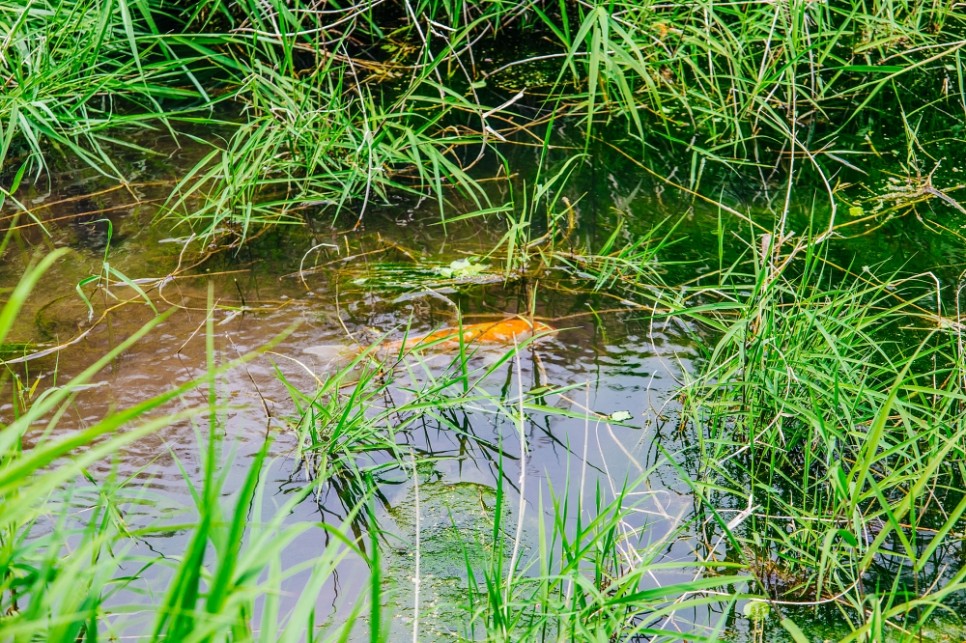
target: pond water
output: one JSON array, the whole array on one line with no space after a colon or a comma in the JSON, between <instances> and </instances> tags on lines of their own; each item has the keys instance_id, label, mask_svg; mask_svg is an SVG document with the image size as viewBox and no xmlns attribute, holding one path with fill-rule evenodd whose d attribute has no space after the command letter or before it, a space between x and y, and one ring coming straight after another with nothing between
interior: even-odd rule
<instances>
[{"instance_id":1,"label":"pond water","mask_svg":"<svg viewBox=\"0 0 966 643\"><path fill-rule=\"evenodd\" d=\"M412 457L416 471L393 465L393 455L378 445L357 452L359 466L372 466L378 490L372 507L381 530L386 612L393 615L393 637L405 638L418 611L426 640L451 637L461 620L453 605L466 593L466 558L487 559L486 537L493 532L498 482L506 492L500 517L509 559L516 543L525 558L537 555L539 524L553 522L551 495L569 506L568 522L591 515L598 493L608 501L629 485L627 526L658 550L657 561L695 560L709 555L689 477L698 477L700 463L669 464L665 454L686 452L694 438L677 421L677 392L698 359L694 328L674 318L655 319L647 308L593 291L585 281L554 272L508 282L499 279L501 256L485 257L505 231L499 219L473 219L441 227L435 203L405 203L368 212L362 230L335 231L325 222L277 229L238 251L200 261L211 251L185 230L152 223L177 171L199 157L190 149L170 153L162 162L142 159L129 187L119 188L80 170L54 177L54 191L34 187L24 200L48 227L50 237L25 226L0 271L6 289L14 283L34 254L55 246L72 248L36 290L12 337L28 355L69 343L59 351L8 366L29 386L39 380L39 390L75 375L162 310L174 308L173 314L96 378L96 384L78 394L58 430L89 426L114 409L127 407L206 372L205 327L212 284L216 360L219 364L261 350L252 360L217 376L226 513L254 458L270 439L263 511L269 516L312 476L318 462L297 430L299 416L289 386L311 397L334 374L350 384L360 369L345 370L357 353L382 336L388 342L437 330L518 316L543 322L555 330L505 360L509 346L484 347L466 363L466 379L452 349L403 359L365 412L397 422L396 444ZM91 472L95 480L134 478L142 499L125 507L128 525L189 522L194 511L188 480L199 481L204 455L198 447L208 427L182 421L130 445L119 458ZM679 242L667 250L679 270L700 274L719 262L716 210L681 203L610 174L605 188L580 205L583 219L599 219L580 232L589 246L610 234L614 207L638 222L634 234L680 219ZM295 507L289 520L340 524L365 493L354 479L337 477ZM367 590L369 569L363 560L349 556L319 598L319 618L337 624ZM116 600L149 608L164 593L166 568L157 566ZM463 380L480 384L460 403L436 410L405 406L427 388L446 381L445 394L454 395ZM320 554L329 541L322 529L304 532L284 550L283 564L289 568ZM177 558L191 537L188 529L136 541L137 553ZM719 625L725 602L663 625L699 631ZM454 284L446 271L460 260L476 266L473 277ZM695 572L680 568L654 576L655 585L692 579ZM206 405L206 391L201 387L178 400L181 407ZM412 583L417 542L423 579L417 604ZM869 262L896 253L871 243L861 248ZM286 580L294 601L309 572L304 571ZM748 625L729 620L726 632L738 639L748 636ZM939 247L954 274L963 258ZM150 622L150 616L131 613L117 618ZM721 507L726 518L742 509Z\"/></svg>"}]
</instances>

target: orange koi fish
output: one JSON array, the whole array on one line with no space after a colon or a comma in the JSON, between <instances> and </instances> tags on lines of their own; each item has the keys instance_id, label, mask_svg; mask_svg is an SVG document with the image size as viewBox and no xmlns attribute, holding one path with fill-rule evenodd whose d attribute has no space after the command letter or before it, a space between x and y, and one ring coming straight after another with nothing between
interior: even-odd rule
<instances>
[{"instance_id":1,"label":"orange koi fish","mask_svg":"<svg viewBox=\"0 0 966 643\"><path fill-rule=\"evenodd\" d=\"M424 350L444 352L458 350L462 339L463 345L472 347L481 345L504 346L522 342L537 334L555 332L553 328L541 322L532 322L515 317L497 321L465 325L460 328L445 328L419 336L410 336L403 340L387 341L373 348L376 353L383 356L394 354ZM322 345L305 348L305 352L329 361L333 361L349 358L360 353L364 348L353 349L338 345Z\"/></svg>"},{"instance_id":2,"label":"orange koi fish","mask_svg":"<svg viewBox=\"0 0 966 643\"><path fill-rule=\"evenodd\" d=\"M541 322L531 322L525 319L515 317L498 321L464 325L460 328L444 328L427 334L386 343L383 347L393 352L418 350L425 347L443 351L458 349L460 345L482 344L491 345L509 345L522 342L536 334L552 332L553 328Z\"/></svg>"}]
</instances>

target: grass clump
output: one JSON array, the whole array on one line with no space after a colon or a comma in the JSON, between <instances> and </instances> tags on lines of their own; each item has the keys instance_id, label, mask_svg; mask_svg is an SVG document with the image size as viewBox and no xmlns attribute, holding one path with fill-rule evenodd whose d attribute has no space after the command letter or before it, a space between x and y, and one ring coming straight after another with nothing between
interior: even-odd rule
<instances>
[{"instance_id":1,"label":"grass clump","mask_svg":"<svg viewBox=\"0 0 966 643\"><path fill-rule=\"evenodd\" d=\"M696 493L709 507L728 545L718 556L746 562L758 577L762 589L780 604L837 605L858 636L919 632L943 603L966 591L964 571L949 575L935 556L937 548L951 545L947 535L961 529L964 504L960 498L966 431L960 330L935 310L936 286L930 276L879 281L869 273L843 273L827 264L814 248L799 246L787 253L757 254L747 279L730 270L721 276L734 298L719 309L722 334L707 346L706 361L686 387L685 415L699 435Z\"/></svg>"},{"instance_id":2,"label":"grass clump","mask_svg":"<svg viewBox=\"0 0 966 643\"><path fill-rule=\"evenodd\" d=\"M954 75L960 59L962 19L951 7L901 2L826 3L801 1L778 3L737 3L708 1L676 5L657 3L591 3L579 5L571 20L580 20L579 30L557 33L568 50L567 65L572 74L585 84L588 128L599 108L620 116L637 136L651 141L652 134L685 145L707 159L731 158L737 164L752 162L771 163L774 153L818 155L841 144L840 137L875 130L889 111L904 111L932 120L930 126L941 127L940 119L953 117L962 101L962 85Z\"/></svg>"},{"instance_id":3,"label":"grass clump","mask_svg":"<svg viewBox=\"0 0 966 643\"><path fill-rule=\"evenodd\" d=\"M5 79L0 98L0 161L3 165L2 185L5 189L16 190L13 168L19 168L36 177L49 168L49 163L90 165L117 179L124 178L111 154L122 127L163 127L178 101L197 100L202 95L188 83L187 61L174 53L160 35L157 21L165 16L158 5L146 2L80 0L0 4L0 77Z\"/></svg>"},{"instance_id":4,"label":"grass clump","mask_svg":"<svg viewBox=\"0 0 966 643\"><path fill-rule=\"evenodd\" d=\"M185 175L171 208L188 211L185 219L204 234L232 233L243 241L253 228L266 224L299 223L320 211L330 212L333 218L350 209L350 221L358 226L370 204L388 202L390 195L430 193L440 198L441 213L445 219L442 197L453 185L478 202L485 198L478 184L465 173L458 158L448 152L475 140L456 132L446 133L447 115L465 106L458 97L448 97L442 102L429 96L403 97L396 101L379 100L354 72L335 58L327 58L312 70L295 69L285 73L253 59L233 100L243 106L249 118L233 132L223 148L216 148Z\"/></svg>"},{"instance_id":5,"label":"grass clump","mask_svg":"<svg viewBox=\"0 0 966 643\"><path fill-rule=\"evenodd\" d=\"M739 566L697 561L669 561L664 557L672 542L686 533L687 525L680 522L660 536L661 528L640 519L647 504L646 478L617 487L614 497L606 499L611 490L598 485L592 507L567 499L573 490L568 487L559 497L551 491L550 505L537 504L539 530L530 557L510 558L496 544L506 539L499 518L494 526L493 557L485 569L471 571L471 583L475 580L486 589L471 601L470 638L477 638L482 630L488 640L602 640L705 641L717 640L734 605L733 596L744 592L748 578L734 573ZM720 622L694 618L710 606L722 613Z\"/></svg>"}]
</instances>

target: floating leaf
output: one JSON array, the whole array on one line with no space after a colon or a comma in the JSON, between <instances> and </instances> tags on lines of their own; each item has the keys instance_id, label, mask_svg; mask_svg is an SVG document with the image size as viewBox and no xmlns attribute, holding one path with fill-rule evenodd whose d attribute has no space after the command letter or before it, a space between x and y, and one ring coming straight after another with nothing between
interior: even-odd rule
<instances>
[{"instance_id":1,"label":"floating leaf","mask_svg":"<svg viewBox=\"0 0 966 643\"><path fill-rule=\"evenodd\" d=\"M485 264L475 263L473 258L465 259L455 260L445 267L439 267L435 269L436 273L448 279L466 279L483 273L489 266Z\"/></svg>"}]
</instances>

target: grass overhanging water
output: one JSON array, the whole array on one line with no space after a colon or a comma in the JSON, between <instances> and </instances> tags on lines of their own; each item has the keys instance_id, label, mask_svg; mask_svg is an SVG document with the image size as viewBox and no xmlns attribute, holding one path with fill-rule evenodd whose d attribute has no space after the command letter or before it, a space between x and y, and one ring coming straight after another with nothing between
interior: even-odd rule
<instances>
[{"instance_id":1,"label":"grass overhanging water","mask_svg":"<svg viewBox=\"0 0 966 643\"><path fill-rule=\"evenodd\" d=\"M165 319L163 314L70 381L38 392L7 363L12 401L0 435L0 633L11 640L84 640L129 635L171 640L283 640L441 636L494 640L695 640L835 637L843 641L927 640L964 626L956 621L963 599L964 361L957 261L868 267L846 258L844 240L879 234L901 221L960 245L963 209L957 200L966 102L961 58L966 32L956 5L887 0L844 2L393 2L342 4L42 0L0 6L0 205L9 229L1 246L8 254L37 242L23 230L46 229L36 197L92 169L139 198L141 186L127 177L130 154L152 157L151 136L202 151L163 187L163 217L202 258L224 249L238 256L279 224L362 230L375 210L433 200L443 228L474 222L501 228L487 257L428 269L394 267L393 280L409 272L408 288L451 303L450 292L494 282L599 295L624 311L684 325L703 355L679 384L678 448L634 479L598 478L588 493L586 461L563 490L541 485L537 508L525 501L528 430L541 417L559 415L607 425L613 418L573 406L572 388L539 381L525 391L522 362L539 372L539 337L487 358L469 341L442 363L411 355L404 339L389 352L364 348L320 378L312 390L277 373L290 398L289 424L303 481L269 516L268 446L249 461L240 489L227 489L226 454L212 300L207 313L207 374L73 432L57 431L76 396L106 366ZM201 474L181 468L195 505L184 524L153 520L134 528L124 517L131 507L155 501L104 463L123 458L127 445L178 422L197 431ZM495 474L492 498L480 489L481 524L420 525L420 488L431 495L435 454L420 452L414 433L429 422L484 452ZM671 469L690 487L695 509L659 534L642 515L650 478ZM327 624L316 598L349 557L369 568L368 590L342 608L346 625ZM420 574L420 550L457 534L460 596ZM126 287L151 306L169 279L121 273L109 263L110 238L99 278L77 284L78 292ZM0 346L5 344L41 274L68 256L57 250L26 270L0 313ZM631 202L641 189L678 204L700 223L642 224ZM386 489L403 481L413 486L412 534L393 533ZM382 582L398 562L393 543L402 537L416 552L414 592ZM339 521L296 522L286 518L295 506L313 501L341 506ZM283 565L284 549L318 530L328 543L298 566ZM422 591L459 603L457 623L438 631ZM519 454L468 431L481 417L502 427ZM185 539L180 557L154 556L143 543L169 535ZM170 413L168 406L195 388L208 390L208 404ZM597 191L629 198L602 216L594 204ZM699 233L715 238L716 252L696 257L689 241ZM382 612L411 604L404 630ZM679 542L693 543L691 560L666 558ZM147 576L166 580L168 592L139 585ZM281 600L297 582L299 599ZM520 479L504 471L512 457Z\"/></svg>"}]
</instances>

